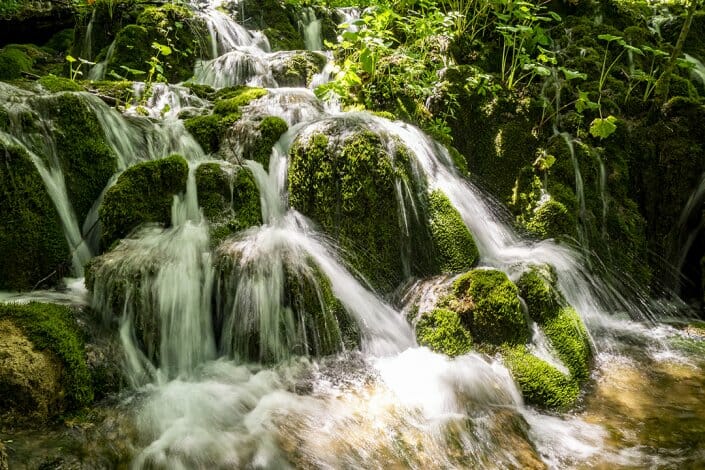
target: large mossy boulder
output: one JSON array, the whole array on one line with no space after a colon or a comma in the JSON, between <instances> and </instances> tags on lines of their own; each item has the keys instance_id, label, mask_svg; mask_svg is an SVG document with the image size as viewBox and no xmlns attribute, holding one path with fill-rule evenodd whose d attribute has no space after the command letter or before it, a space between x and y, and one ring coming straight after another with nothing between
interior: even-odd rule
<instances>
[{"instance_id":1,"label":"large mossy boulder","mask_svg":"<svg viewBox=\"0 0 705 470\"><path fill-rule=\"evenodd\" d=\"M33 61L27 53L18 47L6 46L0 50L0 80L12 80L20 78L23 72L32 72Z\"/></svg>"},{"instance_id":2,"label":"large mossy boulder","mask_svg":"<svg viewBox=\"0 0 705 470\"><path fill-rule=\"evenodd\" d=\"M326 65L327 59L323 54L309 51L298 51L295 53L282 53L277 55L272 58L272 75L279 87L305 87L310 85L315 75L321 72Z\"/></svg>"},{"instance_id":3,"label":"large mossy boulder","mask_svg":"<svg viewBox=\"0 0 705 470\"><path fill-rule=\"evenodd\" d=\"M162 5L145 7L140 13L135 24L129 24L120 30L115 37L114 50L107 64L107 74L113 72L121 76L128 74L128 69L146 72L151 68L152 57L156 57L161 69L163 77L170 82L177 82L186 80L192 76L196 60L206 55L201 39L207 35L205 26L188 8L176 4L166 3ZM160 46L168 46L169 54L165 53L165 48ZM154 43L160 45L155 47Z\"/></svg>"},{"instance_id":4,"label":"large mossy boulder","mask_svg":"<svg viewBox=\"0 0 705 470\"><path fill-rule=\"evenodd\" d=\"M106 193L98 214L102 225L102 245L108 247L117 240L124 237L141 224L146 223L157 223L167 226L171 223L171 212L174 196L184 192L189 169L186 160L182 156L175 155L162 159L140 163L129 168L120 175L116 183Z\"/></svg>"},{"instance_id":5,"label":"large mossy boulder","mask_svg":"<svg viewBox=\"0 0 705 470\"><path fill-rule=\"evenodd\" d=\"M0 413L3 419L24 421L29 420L37 424L65 411L77 410L91 403L93 399L93 388L92 379L85 360L84 346L70 308L52 304L31 303L27 304L0 304L0 389L3 399L0 403Z\"/></svg>"},{"instance_id":6,"label":"large mossy boulder","mask_svg":"<svg viewBox=\"0 0 705 470\"><path fill-rule=\"evenodd\" d=\"M301 50L305 48L303 37L298 28L298 18L292 5L281 0L242 0L241 5L244 16L243 20L255 28L263 31L267 37L273 51Z\"/></svg>"},{"instance_id":7,"label":"large mossy boulder","mask_svg":"<svg viewBox=\"0 0 705 470\"><path fill-rule=\"evenodd\" d=\"M368 131L361 131L351 135L338 145L330 140L326 133L315 133L311 136L298 138L290 151L290 163L288 180L291 206L315 220L324 230L335 238L345 252L352 253L356 258L353 263L374 285L383 290L389 290L410 273L404 264L409 258L407 239L400 222L405 217L397 200L397 178L409 180L409 154L401 150L395 155L389 155L378 136Z\"/></svg>"},{"instance_id":8,"label":"large mossy boulder","mask_svg":"<svg viewBox=\"0 0 705 470\"><path fill-rule=\"evenodd\" d=\"M22 147L0 143L0 192L3 196L0 200L0 251L4 260L0 265L0 289L28 290L33 288L53 272L65 273L69 269L71 257L57 212L48 194L42 179L35 165L28 154Z\"/></svg>"},{"instance_id":9,"label":"large mossy boulder","mask_svg":"<svg viewBox=\"0 0 705 470\"><path fill-rule=\"evenodd\" d=\"M452 205L449 199L440 191L436 190L429 197L429 226L435 251L434 259L439 272L450 274L464 271L474 266L479 258L479 253L472 235L464 223L460 215Z\"/></svg>"}]
</instances>

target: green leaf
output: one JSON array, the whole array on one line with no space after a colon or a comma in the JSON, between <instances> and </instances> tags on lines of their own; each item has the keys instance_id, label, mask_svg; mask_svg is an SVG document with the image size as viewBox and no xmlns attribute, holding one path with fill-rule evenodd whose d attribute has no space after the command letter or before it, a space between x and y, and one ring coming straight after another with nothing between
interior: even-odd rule
<instances>
[{"instance_id":1,"label":"green leaf","mask_svg":"<svg viewBox=\"0 0 705 470\"><path fill-rule=\"evenodd\" d=\"M605 40L609 42L622 39L622 37L609 34L600 34L602 35L598 35L598 38L602 40Z\"/></svg>"},{"instance_id":2,"label":"green leaf","mask_svg":"<svg viewBox=\"0 0 705 470\"><path fill-rule=\"evenodd\" d=\"M163 55L166 56L170 55L172 53L172 49L169 46L160 44L156 42L152 42L152 48L153 48Z\"/></svg>"},{"instance_id":3,"label":"green leaf","mask_svg":"<svg viewBox=\"0 0 705 470\"><path fill-rule=\"evenodd\" d=\"M608 137L614 133L617 128L616 124L617 120L614 116L611 115L606 118L597 118L592 121L589 131L592 136L597 138L604 139Z\"/></svg>"},{"instance_id":4,"label":"green leaf","mask_svg":"<svg viewBox=\"0 0 705 470\"><path fill-rule=\"evenodd\" d=\"M69 55L67 55L65 59L70 63L76 62L76 60L73 56Z\"/></svg>"},{"instance_id":5,"label":"green leaf","mask_svg":"<svg viewBox=\"0 0 705 470\"><path fill-rule=\"evenodd\" d=\"M539 157L537 157L533 164L534 168L535 168L539 171L544 172L552 167L556 160L555 156L543 152Z\"/></svg>"},{"instance_id":6,"label":"green leaf","mask_svg":"<svg viewBox=\"0 0 705 470\"><path fill-rule=\"evenodd\" d=\"M564 67L559 67L559 69L564 75L566 79L566 80L570 81L576 79L586 80L587 78L587 74L581 72L568 69Z\"/></svg>"}]
</instances>

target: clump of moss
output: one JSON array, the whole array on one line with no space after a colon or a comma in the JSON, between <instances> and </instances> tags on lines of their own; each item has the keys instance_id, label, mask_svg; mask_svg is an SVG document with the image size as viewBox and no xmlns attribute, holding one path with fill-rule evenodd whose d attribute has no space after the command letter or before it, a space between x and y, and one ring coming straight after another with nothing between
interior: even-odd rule
<instances>
[{"instance_id":1,"label":"clump of moss","mask_svg":"<svg viewBox=\"0 0 705 470\"><path fill-rule=\"evenodd\" d=\"M416 334L419 344L452 357L469 353L472 349L472 336L465 325L462 322L458 313L451 310L441 308L437 308L423 315L416 325Z\"/></svg>"},{"instance_id":2,"label":"clump of moss","mask_svg":"<svg viewBox=\"0 0 705 470\"><path fill-rule=\"evenodd\" d=\"M550 408L565 409L572 405L578 397L580 390L577 382L564 374L551 365L531 354L524 345L503 348L502 355L506 363L518 385L526 402L534 405L545 406Z\"/></svg>"},{"instance_id":3,"label":"clump of moss","mask_svg":"<svg viewBox=\"0 0 705 470\"><path fill-rule=\"evenodd\" d=\"M253 21L253 27L263 31L267 37L273 51L297 50L301 50L305 49L304 39L298 30L298 21L293 6L288 5L284 2L277 0L244 0L241 5L244 10L245 17Z\"/></svg>"},{"instance_id":4,"label":"clump of moss","mask_svg":"<svg viewBox=\"0 0 705 470\"><path fill-rule=\"evenodd\" d=\"M302 51L292 55L288 56L274 67L273 76L280 87L289 87L308 86L311 82L315 74L320 73L326 63L326 58L321 54L309 51Z\"/></svg>"},{"instance_id":5,"label":"clump of moss","mask_svg":"<svg viewBox=\"0 0 705 470\"><path fill-rule=\"evenodd\" d=\"M220 89L214 95L216 102L213 112L217 114L226 115L235 112L239 112L239 108L248 104L254 100L263 97L268 93L266 89L246 86L237 86Z\"/></svg>"},{"instance_id":6,"label":"clump of moss","mask_svg":"<svg viewBox=\"0 0 705 470\"><path fill-rule=\"evenodd\" d=\"M557 289L555 273L549 266L535 266L523 274L517 283L520 292L526 303L530 315L540 326L550 341L558 356L571 373L571 379L579 384L588 378L592 354L588 335L584 325L575 310L567 305L565 300Z\"/></svg>"},{"instance_id":7,"label":"clump of moss","mask_svg":"<svg viewBox=\"0 0 705 470\"><path fill-rule=\"evenodd\" d=\"M131 101L134 96L134 85L132 81L126 80L119 80L113 81L104 80L98 81L83 82L85 86L101 95L104 95L115 99L119 103L127 103Z\"/></svg>"},{"instance_id":8,"label":"clump of moss","mask_svg":"<svg viewBox=\"0 0 705 470\"><path fill-rule=\"evenodd\" d=\"M469 324L473 335L476 340L496 345L507 344L524 344L528 341L529 333L518 295L518 289L502 271L488 269L477 269L464 274L457 278L453 286L454 294L457 300L454 307L465 323Z\"/></svg>"},{"instance_id":9,"label":"clump of moss","mask_svg":"<svg viewBox=\"0 0 705 470\"><path fill-rule=\"evenodd\" d=\"M209 115L192 117L184 121L184 125L187 130L199 144L206 153L216 153L219 149L224 130L222 123L222 117L214 114Z\"/></svg>"},{"instance_id":10,"label":"clump of moss","mask_svg":"<svg viewBox=\"0 0 705 470\"><path fill-rule=\"evenodd\" d=\"M246 157L262 164L266 169L268 166L273 147L280 138L288 129L287 123L281 118L274 116L267 116L258 124L257 129L259 136L254 147Z\"/></svg>"},{"instance_id":11,"label":"clump of moss","mask_svg":"<svg viewBox=\"0 0 705 470\"><path fill-rule=\"evenodd\" d=\"M9 46L7 46L0 51L0 80L11 80L20 78L23 72L30 72L32 69L33 61L23 50Z\"/></svg>"},{"instance_id":12,"label":"clump of moss","mask_svg":"<svg viewBox=\"0 0 705 470\"><path fill-rule=\"evenodd\" d=\"M0 289L29 290L56 270L62 273L62 266L67 269L71 258L58 215L35 165L23 148L0 142L0 192L3 196L0 200L0 251L4 260L0 265Z\"/></svg>"},{"instance_id":13,"label":"clump of moss","mask_svg":"<svg viewBox=\"0 0 705 470\"><path fill-rule=\"evenodd\" d=\"M430 230L436 250L436 257L441 273L455 273L470 269L478 260L479 254L473 238L463 221L460 215L443 193L437 190L432 193L429 197Z\"/></svg>"},{"instance_id":14,"label":"clump of moss","mask_svg":"<svg viewBox=\"0 0 705 470\"><path fill-rule=\"evenodd\" d=\"M37 349L43 350L48 349L60 359L64 366L61 375L61 382L66 395L66 401L70 408L77 409L90 404L93 400L93 392L91 376L85 361L84 346L71 311L68 307L52 304L34 303L26 304L0 304L0 319L7 318L19 327L28 337Z\"/></svg>"},{"instance_id":15,"label":"clump of moss","mask_svg":"<svg viewBox=\"0 0 705 470\"><path fill-rule=\"evenodd\" d=\"M81 91L84 89L77 83L67 78L62 77L58 77L54 75L47 75L40 78L38 82L43 88L52 93L55 93L67 91Z\"/></svg>"},{"instance_id":16,"label":"clump of moss","mask_svg":"<svg viewBox=\"0 0 705 470\"><path fill-rule=\"evenodd\" d=\"M131 231L142 223L153 222L166 225L170 224L173 197L185 190L188 173L188 164L183 157L175 155L162 159L140 163L129 168L120 175L115 185L106 192L103 203L99 210L99 216L102 223L102 245L107 248L115 241L128 235Z\"/></svg>"},{"instance_id":17,"label":"clump of moss","mask_svg":"<svg viewBox=\"0 0 705 470\"><path fill-rule=\"evenodd\" d=\"M558 201L551 199L542 204L534 210L531 219L527 222L526 227L529 231L542 238L555 238L563 235L572 233L574 229L572 218L565 205Z\"/></svg>"}]
</instances>

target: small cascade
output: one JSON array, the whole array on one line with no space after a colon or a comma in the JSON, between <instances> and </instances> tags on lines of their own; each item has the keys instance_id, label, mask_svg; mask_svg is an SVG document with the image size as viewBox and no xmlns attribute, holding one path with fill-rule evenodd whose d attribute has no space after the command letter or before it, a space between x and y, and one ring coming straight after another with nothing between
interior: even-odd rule
<instances>
[{"instance_id":1,"label":"small cascade","mask_svg":"<svg viewBox=\"0 0 705 470\"><path fill-rule=\"evenodd\" d=\"M159 381L189 374L199 365L215 358L215 343L211 321L211 294L213 287L213 271L209 245L208 227L198 208L195 178L196 164L189 167L186 191L183 196L175 196L172 208L172 228L145 227L129 238L124 239L95 270L92 305L104 314L121 318L121 337L126 354L128 376L135 387L155 380ZM127 280L137 279L136 284Z\"/></svg>"},{"instance_id":2,"label":"small cascade","mask_svg":"<svg viewBox=\"0 0 705 470\"><path fill-rule=\"evenodd\" d=\"M321 27L321 20L317 19L315 11L312 7L306 7L301 10L302 18L300 22L300 27L303 32L305 46L307 50L315 51L319 51L323 49L323 45Z\"/></svg>"},{"instance_id":3,"label":"small cascade","mask_svg":"<svg viewBox=\"0 0 705 470\"><path fill-rule=\"evenodd\" d=\"M201 62L197 65L194 77L195 82L218 88L240 85L263 87L277 86L276 82L273 77L269 62L266 58L264 53L253 53L240 50L233 50L213 60Z\"/></svg>"},{"instance_id":4,"label":"small cascade","mask_svg":"<svg viewBox=\"0 0 705 470\"><path fill-rule=\"evenodd\" d=\"M270 48L269 43L265 35L261 32L248 30L236 22L228 15L221 11L224 2L222 0L210 1L205 8L199 8L198 4L195 5L196 11L206 22L211 37L212 55L212 60L229 52L240 49L246 49L252 52L259 51L269 52Z\"/></svg>"},{"instance_id":5,"label":"small cascade","mask_svg":"<svg viewBox=\"0 0 705 470\"><path fill-rule=\"evenodd\" d=\"M112 58L115 52L117 42L113 41L108 48L105 56L103 60L95 64L90 70L87 76L89 80L99 81L100 80L104 80L106 73L108 64Z\"/></svg>"},{"instance_id":6,"label":"small cascade","mask_svg":"<svg viewBox=\"0 0 705 470\"><path fill-rule=\"evenodd\" d=\"M148 87L144 82L135 82L133 86L134 90L135 102L140 104L137 106L132 106L125 111L125 115L132 116L142 116L146 112L147 117L154 119L164 119L176 121L180 113L185 110L193 110L207 107L208 103L204 100L191 93L189 89L182 86L163 83L153 83Z\"/></svg>"}]
</instances>

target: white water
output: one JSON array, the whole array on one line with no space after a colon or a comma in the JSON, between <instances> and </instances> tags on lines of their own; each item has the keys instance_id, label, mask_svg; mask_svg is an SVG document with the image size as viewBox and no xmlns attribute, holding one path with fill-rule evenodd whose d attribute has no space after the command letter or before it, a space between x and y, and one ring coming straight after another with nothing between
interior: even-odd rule
<instances>
[{"instance_id":1,"label":"white water","mask_svg":"<svg viewBox=\"0 0 705 470\"><path fill-rule=\"evenodd\" d=\"M302 19L300 23L300 26L303 32L305 46L307 50L318 51L323 49L323 43L321 29L321 20L316 17L315 10L310 7L306 7L301 10Z\"/></svg>"}]
</instances>

